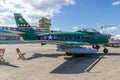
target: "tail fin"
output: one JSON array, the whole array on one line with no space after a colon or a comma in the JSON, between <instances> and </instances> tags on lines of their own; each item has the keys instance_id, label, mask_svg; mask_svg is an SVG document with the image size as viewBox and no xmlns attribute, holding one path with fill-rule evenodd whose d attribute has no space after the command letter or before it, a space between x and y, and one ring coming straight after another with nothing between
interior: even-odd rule
<instances>
[{"instance_id":1,"label":"tail fin","mask_svg":"<svg viewBox=\"0 0 120 80\"><path fill-rule=\"evenodd\" d=\"M20 13L14 13L14 15L17 27L18 27L18 30L22 31L26 31L30 29L32 29L30 25L28 23L22 16Z\"/></svg>"},{"instance_id":2,"label":"tail fin","mask_svg":"<svg viewBox=\"0 0 120 80\"><path fill-rule=\"evenodd\" d=\"M35 34L35 31L28 23L22 16L20 13L14 13L14 17L16 22L16 24L18 28L17 27L18 31L21 31L25 33L25 34L22 35L24 40L38 40L38 36Z\"/></svg>"}]
</instances>

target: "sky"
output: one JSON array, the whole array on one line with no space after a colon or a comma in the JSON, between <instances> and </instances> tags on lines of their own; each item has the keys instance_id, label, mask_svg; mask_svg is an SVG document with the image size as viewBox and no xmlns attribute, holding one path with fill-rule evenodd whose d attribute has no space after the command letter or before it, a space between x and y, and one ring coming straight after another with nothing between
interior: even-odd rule
<instances>
[{"instance_id":1,"label":"sky","mask_svg":"<svg viewBox=\"0 0 120 80\"><path fill-rule=\"evenodd\" d=\"M21 13L26 20L31 24L29 25L38 25L38 21L41 17L45 17L51 19L51 23L52 23L51 27L52 29L56 29L64 31L71 31L79 29L90 28L92 28L99 29L95 26L106 26L110 28L105 28L104 31L105 33L116 34L120 34L120 0L0 0L0 26L9 26L16 27L16 24L14 18L13 13Z\"/></svg>"}]
</instances>

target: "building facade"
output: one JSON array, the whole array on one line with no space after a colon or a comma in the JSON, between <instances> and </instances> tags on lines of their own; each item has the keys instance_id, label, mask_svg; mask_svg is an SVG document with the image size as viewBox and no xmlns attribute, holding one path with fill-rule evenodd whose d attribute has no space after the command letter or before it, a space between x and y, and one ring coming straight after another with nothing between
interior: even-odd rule
<instances>
[{"instance_id":1,"label":"building facade","mask_svg":"<svg viewBox=\"0 0 120 80\"><path fill-rule=\"evenodd\" d=\"M0 41L4 41L13 40L20 40L20 36L12 33L0 33Z\"/></svg>"},{"instance_id":2,"label":"building facade","mask_svg":"<svg viewBox=\"0 0 120 80\"><path fill-rule=\"evenodd\" d=\"M10 27L0 26L0 42L3 41L18 40L20 40L20 36L14 33L9 32L10 30L15 31L17 29L15 28Z\"/></svg>"}]
</instances>

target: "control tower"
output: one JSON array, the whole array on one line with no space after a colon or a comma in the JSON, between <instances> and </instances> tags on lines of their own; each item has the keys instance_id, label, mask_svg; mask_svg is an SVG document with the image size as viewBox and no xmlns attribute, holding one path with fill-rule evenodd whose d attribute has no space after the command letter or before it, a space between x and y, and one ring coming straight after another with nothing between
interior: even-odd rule
<instances>
[{"instance_id":1,"label":"control tower","mask_svg":"<svg viewBox=\"0 0 120 80\"><path fill-rule=\"evenodd\" d=\"M50 32L51 20L43 17L39 19L39 25L38 29L46 32Z\"/></svg>"}]
</instances>

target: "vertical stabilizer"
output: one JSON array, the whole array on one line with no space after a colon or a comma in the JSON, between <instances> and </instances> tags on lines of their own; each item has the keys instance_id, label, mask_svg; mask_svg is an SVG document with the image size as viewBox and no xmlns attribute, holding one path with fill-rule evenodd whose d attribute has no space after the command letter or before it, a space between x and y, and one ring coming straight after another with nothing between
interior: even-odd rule
<instances>
[{"instance_id":1,"label":"vertical stabilizer","mask_svg":"<svg viewBox=\"0 0 120 80\"><path fill-rule=\"evenodd\" d=\"M32 29L28 22L24 19L20 13L14 13L14 15L17 27L18 27L18 30L25 31L30 30L28 29Z\"/></svg>"},{"instance_id":2,"label":"vertical stabilizer","mask_svg":"<svg viewBox=\"0 0 120 80\"><path fill-rule=\"evenodd\" d=\"M24 40L37 40L38 38L38 37L35 33L35 31L29 24L22 16L20 13L14 13L14 17L16 22L16 24L18 28L17 27L18 31L21 31L25 33L25 34L22 35Z\"/></svg>"}]
</instances>

